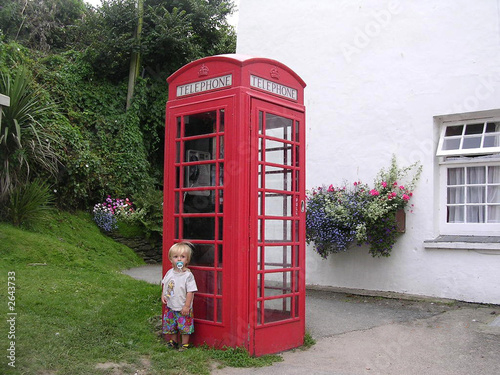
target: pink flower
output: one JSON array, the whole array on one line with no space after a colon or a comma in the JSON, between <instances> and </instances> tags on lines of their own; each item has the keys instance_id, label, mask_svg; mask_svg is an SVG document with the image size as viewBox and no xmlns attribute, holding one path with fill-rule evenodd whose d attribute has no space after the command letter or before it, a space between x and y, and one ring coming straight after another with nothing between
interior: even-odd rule
<instances>
[{"instance_id":1,"label":"pink flower","mask_svg":"<svg viewBox=\"0 0 500 375\"><path fill-rule=\"evenodd\" d=\"M405 188L402 184L400 187L399 185L399 189L404 190Z\"/></svg>"},{"instance_id":2,"label":"pink flower","mask_svg":"<svg viewBox=\"0 0 500 375\"><path fill-rule=\"evenodd\" d=\"M373 189L369 191L369 194L373 196L378 196L380 193L375 189Z\"/></svg>"},{"instance_id":3,"label":"pink flower","mask_svg":"<svg viewBox=\"0 0 500 375\"><path fill-rule=\"evenodd\" d=\"M402 199L406 201L408 201L410 198L411 197L406 194L403 194Z\"/></svg>"},{"instance_id":4,"label":"pink flower","mask_svg":"<svg viewBox=\"0 0 500 375\"><path fill-rule=\"evenodd\" d=\"M335 190L333 186L334 185L330 185L328 189L328 192L334 192Z\"/></svg>"},{"instance_id":5,"label":"pink flower","mask_svg":"<svg viewBox=\"0 0 500 375\"><path fill-rule=\"evenodd\" d=\"M382 187L385 188L387 187L387 183L385 182L381 182Z\"/></svg>"}]
</instances>

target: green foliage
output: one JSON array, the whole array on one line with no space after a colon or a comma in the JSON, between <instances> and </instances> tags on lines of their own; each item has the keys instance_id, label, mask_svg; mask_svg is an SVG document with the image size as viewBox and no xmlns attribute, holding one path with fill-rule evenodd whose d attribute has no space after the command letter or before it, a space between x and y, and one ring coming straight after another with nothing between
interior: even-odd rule
<instances>
[{"instance_id":1,"label":"green foliage","mask_svg":"<svg viewBox=\"0 0 500 375\"><path fill-rule=\"evenodd\" d=\"M18 41L30 47L43 51L47 51L54 48L66 48L70 45L71 35L76 21L82 18L85 13L86 8L83 0L0 0L0 22L3 32L12 40Z\"/></svg>"},{"instance_id":2,"label":"green foliage","mask_svg":"<svg viewBox=\"0 0 500 375\"><path fill-rule=\"evenodd\" d=\"M36 178L34 181L24 186L18 186L11 192L5 214L6 218L15 226L20 226L31 227L36 223L45 220L47 217L47 212L52 209L53 197L50 191L50 186L46 183Z\"/></svg>"},{"instance_id":3,"label":"green foliage","mask_svg":"<svg viewBox=\"0 0 500 375\"><path fill-rule=\"evenodd\" d=\"M364 233L362 235L365 240L370 246L369 252L374 257L388 257L396 241L399 234L397 230L396 215L395 211L389 211L376 220L368 221L364 229Z\"/></svg>"},{"instance_id":4,"label":"green foliage","mask_svg":"<svg viewBox=\"0 0 500 375\"><path fill-rule=\"evenodd\" d=\"M145 237L145 233L143 228L142 225L129 223L128 222L118 221L117 224L117 230L120 235L126 238L143 237Z\"/></svg>"},{"instance_id":5,"label":"green foliage","mask_svg":"<svg viewBox=\"0 0 500 375\"><path fill-rule=\"evenodd\" d=\"M48 125L43 123L45 112L54 111L54 107L44 101L41 90L36 89L26 69L21 67L14 71L12 75L0 73L0 93L10 97L10 106L3 109L3 114L0 126L0 201L4 200L15 187L29 180L31 170L39 168L53 175L57 174L59 161L55 148L60 141L58 137Z\"/></svg>"},{"instance_id":6,"label":"green foliage","mask_svg":"<svg viewBox=\"0 0 500 375\"><path fill-rule=\"evenodd\" d=\"M134 40L133 36L137 20L136 8L137 0L112 0L110 1L104 1L101 6L88 13L84 21L79 26L80 36L75 41L75 48L83 50L91 46L86 53L85 57L91 65L93 70L97 76L105 79L116 84L122 81L128 75L128 71Z\"/></svg>"},{"instance_id":7,"label":"green foliage","mask_svg":"<svg viewBox=\"0 0 500 375\"><path fill-rule=\"evenodd\" d=\"M58 206L66 208L79 208L86 209L107 195L136 197L146 190L162 189L163 168L165 105L167 98L166 78L183 65L198 58L213 54L235 52L236 35L225 19L233 10L232 0L178 0L174 1L144 0L144 23L140 43L134 36L138 21L137 0L106 0L94 8L86 6L82 0L34 0L27 3L23 0L0 0L0 73L8 75L22 65L30 72L36 81L33 85L39 92L40 103L57 102L57 110L46 111L36 118L47 134L41 135L42 128L36 127L41 141L49 139L51 147L23 148L22 152L12 154L18 165L25 165L19 176L26 178L28 169L26 161L36 160L32 156L27 160L28 151L44 151L37 161L53 167L48 161L61 161L57 168L30 168L34 176L47 178L54 187ZM140 72L131 107L126 111L128 69L132 52L140 53L141 61ZM158 232L155 218L145 224L150 232Z\"/></svg>"},{"instance_id":8,"label":"green foliage","mask_svg":"<svg viewBox=\"0 0 500 375\"><path fill-rule=\"evenodd\" d=\"M109 194L122 196L129 195L146 189L155 184L147 147L151 150L159 146L151 146L155 142L159 144L158 128L147 133L141 127L142 107L147 90L140 85L137 97L129 111L125 111L126 86L122 84L117 86L96 78L91 66L86 60L84 53L72 51L66 53L45 58L39 68L39 74L44 85L52 88L52 94L62 108L66 109L68 122L60 122L60 131L66 141L65 147L60 150L64 167L58 177L58 203L65 207L75 207L86 208ZM155 124L163 124L163 118L157 118ZM151 143L146 145L143 134L148 134L147 141ZM76 203L74 197L79 197Z\"/></svg>"},{"instance_id":9,"label":"green foliage","mask_svg":"<svg viewBox=\"0 0 500 375\"><path fill-rule=\"evenodd\" d=\"M6 39L3 35L0 35L0 72L5 75L11 74L11 71L16 69L20 66L27 68L30 72L37 63L33 60L34 55L31 50L20 44L15 42L5 42L4 39Z\"/></svg>"},{"instance_id":10,"label":"green foliage","mask_svg":"<svg viewBox=\"0 0 500 375\"><path fill-rule=\"evenodd\" d=\"M15 39L19 31L23 21L22 14L22 2L18 0L0 0L0 23L3 34L13 39Z\"/></svg>"},{"instance_id":11,"label":"green foliage","mask_svg":"<svg viewBox=\"0 0 500 375\"><path fill-rule=\"evenodd\" d=\"M232 27L227 24L227 16L232 13L234 7L231 1L225 0L210 1L200 0L178 0L172 1L144 0L144 8L143 23L140 44L137 44L134 34L138 21L137 0L110 0L103 2L102 6L87 14L85 22L80 25L80 36L75 42L76 48L82 49L91 44L92 48L87 57L98 75L116 83L127 76L132 50L140 53L143 72L147 77L164 82L165 78L183 65L193 60L209 55L235 52L236 36Z\"/></svg>"},{"instance_id":12,"label":"green foliage","mask_svg":"<svg viewBox=\"0 0 500 375\"><path fill-rule=\"evenodd\" d=\"M134 197L134 201L137 207L143 214L140 221L145 230L144 231L147 237L158 237L162 235L163 229L163 195L162 191L149 189Z\"/></svg>"},{"instance_id":13,"label":"green foliage","mask_svg":"<svg viewBox=\"0 0 500 375\"><path fill-rule=\"evenodd\" d=\"M234 51L236 47L236 35L233 28L227 24L226 18L234 12L234 5L232 1L224 0L201 1L181 0L175 0L171 2L171 7L178 7L187 11L191 18L191 22L195 35L195 43L199 46L203 55L197 57L202 57L206 55L212 55L224 53L228 53L227 51Z\"/></svg>"},{"instance_id":14,"label":"green foliage","mask_svg":"<svg viewBox=\"0 0 500 375\"><path fill-rule=\"evenodd\" d=\"M167 91L162 82L154 81L150 78L139 78L137 83L132 106L130 110L136 111L139 116L139 122L143 137L143 142L151 167L150 171L151 175L158 184L161 185L163 178L164 139L165 135L165 104L167 100Z\"/></svg>"}]
</instances>

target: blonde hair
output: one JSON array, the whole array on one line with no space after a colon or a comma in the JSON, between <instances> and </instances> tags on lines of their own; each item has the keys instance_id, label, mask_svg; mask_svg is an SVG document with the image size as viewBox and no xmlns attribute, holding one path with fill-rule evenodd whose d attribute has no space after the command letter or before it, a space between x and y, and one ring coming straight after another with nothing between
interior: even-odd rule
<instances>
[{"instance_id":1,"label":"blonde hair","mask_svg":"<svg viewBox=\"0 0 500 375\"><path fill-rule=\"evenodd\" d=\"M187 259L187 263L189 263L191 259L194 246L194 245L189 242L185 241L174 244L169 250L168 255L169 259L172 259L173 256L179 254L185 254Z\"/></svg>"}]
</instances>

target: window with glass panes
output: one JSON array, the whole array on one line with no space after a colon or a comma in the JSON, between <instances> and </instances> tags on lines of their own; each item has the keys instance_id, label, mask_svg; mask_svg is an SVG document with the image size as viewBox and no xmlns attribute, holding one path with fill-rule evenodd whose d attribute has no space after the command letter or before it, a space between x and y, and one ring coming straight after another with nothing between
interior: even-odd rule
<instances>
[{"instance_id":1,"label":"window with glass panes","mask_svg":"<svg viewBox=\"0 0 500 375\"><path fill-rule=\"evenodd\" d=\"M175 141L176 153L175 165L177 178L175 188L174 227L174 240L178 241L182 239L189 240L197 247L190 262L190 268L194 275L197 283L198 289L194 303L197 319L209 321L215 323L222 323L223 287L223 214L224 176L224 142L225 110L221 108L177 117L177 132Z\"/></svg>"},{"instance_id":2,"label":"window with glass panes","mask_svg":"<svg viewBox=\"0 0 500 375\"><path fill-rule=\"evenodd\" d=\"M447 167L447 200L446 204L447 214L446 222L450 223L500 223L500 166L494 165L484 165L480 166Z\"/></svg>"},{"instance_id":3,"label":"window with glass panes","mask_svg":"<svg viewBox=\"0 0 500 375\"><path fill-rule=\"evenodd\" d=\"M260 110L258 114L259 131L258 136L259 147L258 212L258 245L257 282L257 325L264 325L285 320L299 319L299 273L300 269L299 256L300 250L299 203L301 190L299 185L301 169L300 158L300 122L292 118Z\"/></svg>"},{"instance_id":4,"label":"window with glass panes","mask_svg":"<svg viewBox=\"0 0 500 375\"><path fill-rule=\"evenodd\" d=\"M439 158L440 171L441 213L441 229L446 228L444 232L460 228L470 230L479 234L484 230L489 231L495 228L495 224L500 224L500 111L489 111L485 113L479 113L445 116L440 119L440 136L436 154Z\"/></svg>"}]
</instances>

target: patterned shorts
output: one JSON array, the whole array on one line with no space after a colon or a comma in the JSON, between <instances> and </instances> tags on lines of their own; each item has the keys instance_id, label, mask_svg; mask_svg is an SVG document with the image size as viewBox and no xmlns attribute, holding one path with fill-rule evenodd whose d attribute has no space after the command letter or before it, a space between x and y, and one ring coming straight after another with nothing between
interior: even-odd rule
<instances>
[{"instance_id":1,"label":"patterned shorts","mask_svg":"<svg viewBox=\"0 0 500 375\"><path fill-rule=\"evenodd\" d=\"M180 311L175 311L166 306L165 311L163 318L163 334L176 334L178 331L182 334L192 334L194 331L194 321L192 309L190 309L188 316L183 316Z\"/></svg>"}]
</instances>

